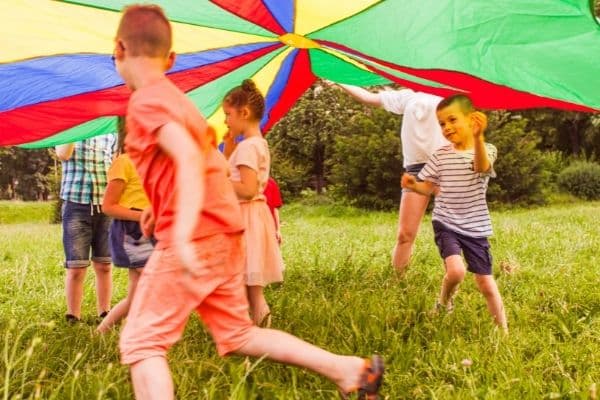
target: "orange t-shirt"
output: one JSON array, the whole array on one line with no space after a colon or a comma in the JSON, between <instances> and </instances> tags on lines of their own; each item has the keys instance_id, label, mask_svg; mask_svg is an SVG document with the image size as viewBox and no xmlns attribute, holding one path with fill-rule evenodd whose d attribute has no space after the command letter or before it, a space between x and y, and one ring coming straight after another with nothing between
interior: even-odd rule
<instances>
[{"instance_id":1,"label":"orange t-shirt","mask_svg":"<svg viewBox=\"0 0 600 400\"><path fill-rule=\"evenodd\" d=\"M206 133L207 122L191 101L168 79L164 79L135 91L129 101L126 120L128 133L125 142L128 154L134 163L143 183L146 192L152 205L156 222L154 235L158 241L157 248L167 247L172 243L175 207L176 203L175 166L172 160L159 148L156 131L168 122L175 122L186 128L197 142L205 157L205 197L203 207L194 231L193 240L220 233L231 233L244 231L238 201L228 177L228 164L224 157L211 143L211 138Z\"/></svg>"}]
</instances>

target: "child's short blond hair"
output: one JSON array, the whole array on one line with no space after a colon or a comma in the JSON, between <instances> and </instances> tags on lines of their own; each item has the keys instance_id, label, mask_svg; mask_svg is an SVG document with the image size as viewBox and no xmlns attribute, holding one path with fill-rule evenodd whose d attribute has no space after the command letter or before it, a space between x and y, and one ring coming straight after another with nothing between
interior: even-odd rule
<instances>
[{"instance_id":1,"label":"child's short blond hair","mask_svg":"<svg viewBox=\"0 0 600 400\"><path fill-rule=\"evenodd\" d=\"M134 4L124 8L122 17L117 32L116 40L123 40L124 50L134 57L138 56L155 57L164 57L168 56L172 46L172 31L170 23L161 7L157 5L148 5Z\"/></svg>"}]
</instances>

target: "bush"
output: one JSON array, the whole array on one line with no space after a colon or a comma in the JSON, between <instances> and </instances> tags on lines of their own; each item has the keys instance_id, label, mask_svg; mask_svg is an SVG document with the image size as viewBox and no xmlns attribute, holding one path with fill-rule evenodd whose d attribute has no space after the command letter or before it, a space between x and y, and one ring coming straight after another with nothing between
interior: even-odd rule
<instances>
[{"instance_id":1,"label":"bush","mask_svg":"<svg viewBox=\"0 0 600 400\"><path fill-rule=\"evenodd\" d=\"M596 163L584 161L576 161L560 173L558 177L558 186L571 194L584 199L592 200L600 199L600 165Z\"/></svg>"},{"instance_id":2,"label":"bush","mask_svg":"<svg viewBox=\"0 0 600 400\"><path fill-rule=\"evenodd\" d=\"M400 174L402 170L402 160L400 148L400 140L397 133L389 129L382 131L370 118L359 116L353 125L355 130L354 134L349 136L337 136L335 146L335 152L331 162L331 178L334 195L341 197L352 205L364 208L381 210L397 208L400 196Z\"/></svg>"},{"instance_id":3,"label":"bush","mask_svg":"<svg viewBox=\"0 0 600 400\"><path fill-rule=\"evenodd\" d=\"M528 121L524 118L510 121L495 129L491 123L489 133L486 140L496 146L498 150L498 158L494 165L497 174L497 178L490 180L488 195L490 202L499 202L515 204L541 204L546 202L545 189L550 181L550 174L545 170L546 164L553 163L551 159L545 158L543 153L536 147L540 140L538 132L526 129Z\"/></svg>"}]
</instances>

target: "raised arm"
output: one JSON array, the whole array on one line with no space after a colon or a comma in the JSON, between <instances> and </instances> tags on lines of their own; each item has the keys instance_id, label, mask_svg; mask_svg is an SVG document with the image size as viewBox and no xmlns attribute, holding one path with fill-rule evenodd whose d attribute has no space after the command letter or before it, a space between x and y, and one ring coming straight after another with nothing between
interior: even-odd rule
<instances>
[{"instance_id":1,"label":"raised arm","mask_svg":"<svg viewBox=\"0 0 600 400\"><path fill-rule=\"evenodd\" d=\"M70 159L73 153L74 149L74 143L67 143L69 144L64 144L55 146L55 150L58 158L62 161L66 161Z\"/></svg>"},{"instance_id":2,"label":"raised arm","mask_svg":"<svg viewBox=\"0 0 600 400\"><path fill-rule=\"evenodd\" d=\"M487 119L486 115L480 112L474 112L471 117L475 126L473 130L474 148L474 159L473 166L474 172L481 173L487 172L491 169L491 164L486 150L484 138L484 132L487 126Z\"/></svg>"},{"instance_id":3,"label":"raised arm","mask_svg":"<svg viewBox=\"0 0 600 400\"><path fill-rule=\"evenodd\" d=\"M382 106L382 101L379 93L374 93L367 90L361 87L346 84L330 83L341 88L357 100L365 104L378 107Z\"/></svg>"}]
</instances>

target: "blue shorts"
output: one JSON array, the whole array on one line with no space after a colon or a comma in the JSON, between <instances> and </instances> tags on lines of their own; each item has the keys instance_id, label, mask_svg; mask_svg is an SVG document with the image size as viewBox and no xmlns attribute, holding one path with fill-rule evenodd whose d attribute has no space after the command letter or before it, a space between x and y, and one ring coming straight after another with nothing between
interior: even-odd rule
<instances>
[{"instance_id":1,"label":"blue shorts","mask_svg":"<svg viewBox=\"0 0 600 400\"><path fill-rule=\"evenodd\" d=\"M155 241L143 236L139 223L136 221L113 219L110 227L109 238L112 257L115 266L126 268L137 268L144 267L154 248Z\"/></svg>"},{"instance_id":2,"label":"blue shorts","mask_svg":"<svg viewBox=\"0 0 600 400\"><path fill-rule=\"evenodd\" d=\"M108 243L108 233L110 222L110 218L98 210L98 206L93 206L89 204L81 204L68 201L64 201L62 207L63 245L66 259L65 268L83 268L89 266L90 262L90 249L91 251L91 260L100 263L111 263L111 256Z\"/></svg>"},{"instance_id":3,"label":"blue shorts","mask_svg":"<svg viewBox=\"0 0 600 400\"><path fill-rule=\"evenodd\" d=\"M463 254L467 264L467 270L473 273L481 275L492 275L492 256L490 250L490 245L487 238L475 238L467 236L454 232L438 221L432 221L435 240L441 256L444 260L450 256Z\"/></svg>"},{"instance_id":4,"label":"blue shorts","mask_svg":"<svg viewBox=\"0 0 600 400\"><path fill-rule=\"evenodd\" d=\"M423 181L417 177L419 173L425 165L425 163L418 163L420 164L415 164L407 165L405 168L405 173L409 174L415 177L418 183ZM415 192L412 190L407 188L403 188L402 191L404 193L411 192Z\"/></svg>"}]
</instances>

